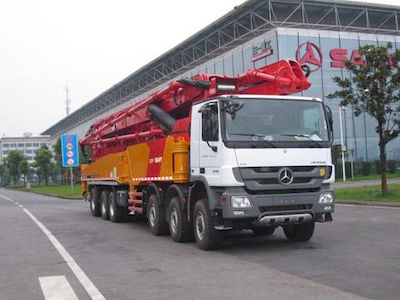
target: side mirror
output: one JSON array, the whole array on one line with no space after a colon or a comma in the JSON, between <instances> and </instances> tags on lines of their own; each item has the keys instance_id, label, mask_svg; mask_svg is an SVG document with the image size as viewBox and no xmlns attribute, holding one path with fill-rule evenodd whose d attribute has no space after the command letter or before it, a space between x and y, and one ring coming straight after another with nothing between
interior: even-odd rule
<instances>
[{"instance_id":1,"label":"side mirror","mask_svg":"<svg viewBox=\"0 0 400 300\"><path fill-rule=\"evenodd\" d=\"M333 127L333 121L332 112L329 106L325 105L325 109L329 124L332 129Z\"/></svg>"}]
</instances>

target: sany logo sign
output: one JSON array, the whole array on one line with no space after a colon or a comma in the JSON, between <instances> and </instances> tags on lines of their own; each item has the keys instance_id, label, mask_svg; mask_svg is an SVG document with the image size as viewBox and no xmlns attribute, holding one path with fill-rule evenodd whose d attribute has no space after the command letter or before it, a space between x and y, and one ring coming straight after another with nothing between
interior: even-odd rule
<instances>
[{"instance_id":1,"label":"sany logo sign","mask_svg":"<svg viewBox=\"0 0 400 300\"><path fill-rule=\"evenodd\" d=\"M299 45L299 46L296 52L296 59L301 65L306 64L310 65L310 71L314 72L321 68L323 62L323 58L321 49L313 43L308 41ZM348 59L349 51L348 49L343 49L335 48L330 50L329 55L331 60L330 65L333 68L341 68L345 67L345 63ZM365 60L360 54L358 50L353 50L351 53L350 60L353 64L360 65L364 64Z\"/></svg>"},{"instance_id":2,"label":"sany logo sign","mask_svg":"<svg viewBox=\"0 0 400 300\"><path fill-rule=\"evenodd\" d=\"M313 67L310 66L310 72L314 72L318 70L322 65L323 61L323 57L320 48L314 44L308 41L304 43L299 46L296 52L296 59L299 63L301 65L307 64L310 65L315 66Z\"/></svg>"}]
</instances>

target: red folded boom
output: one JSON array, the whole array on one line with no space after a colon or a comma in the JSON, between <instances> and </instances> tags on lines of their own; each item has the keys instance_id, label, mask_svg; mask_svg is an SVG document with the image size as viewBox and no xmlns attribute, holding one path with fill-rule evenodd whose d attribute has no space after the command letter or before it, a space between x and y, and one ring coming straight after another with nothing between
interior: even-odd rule
<instances>
[{"instance_id":1,"label":"red folded boom","mask_svg":"<svg viewBox=\"0 0 400 300\"><path fill-rule=\"evenodd\" d=\"M309 88L310 84L298 63L294 61L283 60L267 66L253 70L249 70L243 74L232 77L224 75L198 74L189 79L171 82L166 89L154 93L147 98L93 124L89 130L80 142L82 146L89 146L92 151L92 156L94 160L108 154L124 150L129 145L135 144L165 136L169 134L185 136L189 136L190 114L192 104L216 96L226 94L286 95L300 92ZM160 118L164 118L167 125L159 123Z\"/></svg>"}]
</instances>

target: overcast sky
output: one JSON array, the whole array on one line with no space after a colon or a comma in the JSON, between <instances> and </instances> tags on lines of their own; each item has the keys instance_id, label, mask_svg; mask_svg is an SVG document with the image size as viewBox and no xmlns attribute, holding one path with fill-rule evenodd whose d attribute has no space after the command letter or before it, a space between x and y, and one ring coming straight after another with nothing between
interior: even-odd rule
<instances>
[{"instance_id":1,"label":"overcast sky","mask_svg":"<svg viewBox=\"0 0 400 300\"><path fill-rule=\"evenodd\" d=\"M195 1L191 0L147 1L119 0L110 1L106 0L21 0L11 1L2 0L0 4L0 136L21 136L24 131L39 134L65 116L65 95L64 88L67 84L70 88L71 107L73 111L89 101L148 62L162 54L245 1L241 0L209 0ZM399 5L399 0L388 0L374 1L365 1Z\"/></svg>"}]
</instances>

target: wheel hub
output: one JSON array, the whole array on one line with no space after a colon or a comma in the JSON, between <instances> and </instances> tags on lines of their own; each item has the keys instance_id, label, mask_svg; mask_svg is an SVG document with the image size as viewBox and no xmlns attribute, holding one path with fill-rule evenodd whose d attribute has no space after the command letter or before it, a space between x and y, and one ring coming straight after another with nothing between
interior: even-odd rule
<instances>
[{"instance_id":1,"label":"wheel hub","mask_svg":"<svg viewBox=\"0 0 400 300\"><path fill-rule=\"evenodd\" d=\"M103 216L106 212L106 207L104 201L103 201L101 205L102 212Z\"/></svg>"},{"instance_id":2,"label":"wheel hub","mask_svg":"<svg viewBox=\"0 0 400 300\"><path fill-rule=\"evenodd\" d=\"M113 217L114 215L114 209L113 205L110 205L110 217Z\"/></svg>"},{"instance_id":3,"label":"wheel hub","mask_svg":"<svg viewBox=\"0 0 400 300\"><path fill-rule=\"evenodd\" d=\"M175 233L177 232L178 222L178 217L177 212L175 208L173 208L171 212L170 220L170 224L171 230L172 230L174 234Z\"/></svg>"},{"instance_id":4,"label":"wheel hub","mask_svg":"<svg viewBox=\"0 0 400 300\"><path fill-rule=\"evenodd\" d=\"M203 240L204 236L205 222L203 214L200 212L199 212L196 217L195 227L196 231L196 234L199 240Z\"/></svg>"},{"instance_id":5,"label":"wheel hub","mask_svg":"<svg viewBox=\"0 0 400 300\"><path fill-rule=\"evenodd\" d=\"M156 211L154 205L152 205L149 212L149 219L151 227L154 227L155 225L156 215Z\"/></svg>"}]
</instances>

